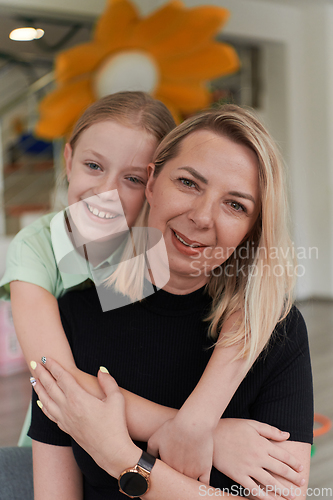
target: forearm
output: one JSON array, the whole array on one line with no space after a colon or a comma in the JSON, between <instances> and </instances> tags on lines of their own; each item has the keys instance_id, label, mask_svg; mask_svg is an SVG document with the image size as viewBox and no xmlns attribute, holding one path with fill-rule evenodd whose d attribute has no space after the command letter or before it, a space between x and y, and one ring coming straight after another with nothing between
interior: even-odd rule
<instances>
[{"instance_id":1,"label":"forearm","mask_svg":"<svg viewBox=\"0 0 333 500\"><path fill-rule=\"evenodd\" d=\"M62 500L66 499L77 500L82 500L83 496L82 475L73 456L72 447L67 447L55 446L49 445L35 441L32 442L33 455L34 494L34 500Z\"/></svg>"},{"instance_id":2,"label":"forearm","mask_svg":"<svg viewBox=\"0 0 333 500\"><path fill-rule=\"evenodd\" d=\"M201 423L206 427L215 428L219 421L223 413L244 377L244 359L233 361L239 352L240 348L238 345L227 348L223 348L218 345L214 348L214 351L199 382L180 410L179 417L183 414L190 425ZM223 337L224 333L232 331L239 320L239 313L235 313L225 322L220 334L219 339Z\"/></svg>"},{"instance_id":3,"label":"forearm","mask_svg":"<svg viewBox=\"0 0 333 500\"><path fill-rule=\"evenodd\" d=\"M148 492L144 494L141 498L147 500L191 500L200 499L204 496L220 496L229 497L228 493L223 493L220 489L216 489L198 481L190 478L176 471L160 460L157 459L150 475L150 487ZM138 461L141 455L142 451L133 444L125 448L124 452L115 463L112 457L112 466L108 457L109 451L102 459L99 454L99 465L103 468L112 476L116 478L126 469L135 465ZM233 498L239 497L232 494Z\"/></svg>"},{"instance_id":4,"label":"forearm","mask_svg":"<svg viewBox=\"0 0 333 500\"><path fill-rule=\"evenodd\" d=\"M129 432L132 439L140 441L147 442L153 433L165 422L177 414L177 410L175 409L160 405L139 396L123 389L120 389L125 399L125 405L126 419Z\"/></svg>"},{"instance_id":5,"label":"forearm","mask_svg":"<svg viewBox=\"0 0 333 500\"><path fill-rule=\"evenodd\" d=\"M30 360L40 361L41 356L52 356L56 359L68 370L74 370L75 364L72 353L66 336L62 326L57 300L53 295L46 290L36 285L19 281L15 281L10 283L11 300L13 319L17 336L27 363L30 368Z\"/></svg>"}]
</instances>

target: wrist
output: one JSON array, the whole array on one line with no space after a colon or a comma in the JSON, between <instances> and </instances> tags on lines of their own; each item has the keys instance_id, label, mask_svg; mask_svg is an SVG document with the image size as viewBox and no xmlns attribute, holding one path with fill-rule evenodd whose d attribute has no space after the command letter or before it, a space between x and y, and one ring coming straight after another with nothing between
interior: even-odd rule
<instances>
[{"instance_id":1,"label":"wrist","mask_svg":"<svg viewBox=\"0 0 333 500\"><path fill-rule=\"evenodd\" d=\"M175 418L177 424L186 430L196 429L196 431L207 432L213 432L219 422L217 421L209 415L202 412L198 412L197 408L190 411L190 409L183 406L178 412Z\"/></svg>"},{"instance_id":2,"label":"wrist","mask_svg":"<svg viewBox=\"0 0 333 500\"><path fill-rule=\"evenodd\" d=\"M133 443L121 449L117 454L118 455L113 455L109 452L104 465L98 464L105 469L107 473L117 479L124 470L128 468L133 467L137 464L142 454L142 450Z\"/></svg>"}]
</instances>

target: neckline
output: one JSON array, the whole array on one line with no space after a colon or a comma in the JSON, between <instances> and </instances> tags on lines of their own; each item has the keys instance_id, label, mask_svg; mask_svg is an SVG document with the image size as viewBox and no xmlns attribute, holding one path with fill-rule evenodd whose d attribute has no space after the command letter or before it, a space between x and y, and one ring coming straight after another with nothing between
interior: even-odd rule
<instances>
[{"instance_id":1,"label":"neckline","mask_svg":"<svg viewBox=\"0 0 333 500\"><path fill-rule=\"evenodd\" d=\"M141 303L146 307L151 308L170 313L190 312L194 310L198 310L198 305L201 309L203 303L208 303L211 299L206 290L206 284L204 286L195 291L185 295L178 295L170 293L162 289L158 290L154 286L155 293L144 299Z\"/></svg>"}]
</instances>

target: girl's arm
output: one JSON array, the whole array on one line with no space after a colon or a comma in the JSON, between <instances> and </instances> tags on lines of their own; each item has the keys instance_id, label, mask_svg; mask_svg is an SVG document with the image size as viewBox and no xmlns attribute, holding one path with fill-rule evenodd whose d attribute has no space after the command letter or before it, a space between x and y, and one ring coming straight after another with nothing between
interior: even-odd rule
<instances>
[{"instance_id":1,"label":"girl's arm","mask_svg":"<svg viewBox=\"0 0 333 500\"><path fill-rule=\"evenodd\" d=\"M213 457L213 444L214 440L213 433L220 420L223 413L244 377L244 360L232 361L238 353L239 346L228 348L222 348L216 345L209 362L199 382L192 393L174 418L166 422L149 440L148 449L153 455L158 456L171 467L193 478L199 478L204 482L208 483ZM232 330L240 319L240 313L236 312L224 324L219 337Z\"/></svg>"},{"instance_id":2,"label":"girl's arm","mask_svg":"<svg viewBox=\"0 0 333 500\"><path fill-rule=\"evenodd\" d=\"M35 441L32 441L33 459L34 495L34 500L63 500L65 499L78 500L83 500L82 474L75 460L71 447L54 446Z\"/></svg>"},{"instance_id":3,"label":"girl's arm","mask_svg":"<svg viewBox=\"0 0 333 500\"><path fill-rule=\"evenodd\" d=\"M49 292L45 289L37 285L21 281L11 281L10 286L12 310L13 319L17 336L24 355L28 363L32 359L40 360L42 356L47 356L52 353L52 357L58 361L62 366L72 374L79 384L94 396L102 398L104 395L95 377L83 372L76 367L68 341L61 322L57 299Z\"/></svg>"},{"instance_id":4,"label":"girl's arm","mask_svg":"<svg viewBox=\"0 0 333 500\"><path fill-rule=\"evenodd\" d=\"M59 427L66 432L73 431L73 437L93 458L97 464L114 477L118 477L123 470L129 467L133 467L138 461L142 451L136 447L129 437L126 426L125 413L125 402L116 383L109 375L99 372L98 377L106 396L104 401L94 398L79 388L73 379L52 360L48 360L47 365L54 378L39 364L35 371L39 380L34 388L43 404L43 411L49 418L58 423ZM143 498L158 500L173 500L177 498L181 500L191 500L205 496L226 496L220 491L185 476L169 467L157 459L151 474L151 489ZM295 443L295 453L299 454L303 443ZM308 469L304 470L302 474L306 483L308 479ZM291 496L284 491L283 497ZM304 451L304 458L307 452L309 449ZM47 392L43 387L47 387Z\"/></svg>"}]
</instances>

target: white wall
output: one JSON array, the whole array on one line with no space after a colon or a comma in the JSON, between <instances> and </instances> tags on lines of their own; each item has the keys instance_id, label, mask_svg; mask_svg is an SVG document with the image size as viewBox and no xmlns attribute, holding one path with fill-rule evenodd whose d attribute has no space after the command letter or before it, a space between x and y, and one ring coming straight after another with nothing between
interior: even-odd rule
<instances>
[{"instance_id":1,"label":"white wall","mask_svg":"<svg viewBox=\"0 0 333 500\"><path fill-rule=\"evenodd\" d=\"M333 208L331 200L333 188L333 81L333 5L327 0L290 0L286 3L272 0L187 0L183 2L189 7L204 4L213 4L227 7L233 15L224 30L225 34L259 43L263 47L264 67L264 85L263 106L259 114L280 145L288 165L293 225L293 236L296 247L318 247L319 259L315 258L313 250L311 259L301 259L300 263L305 266L305 275L299 279L298 298L305 298L311 296L333 297ZM0 0L0 6L13 6L19 9L32 8L57 12L62 11L69 14L98 15L104 10L105 0L79 0L16 0ZM143 15L167 2L165 0L134 0Z\"/></svg>"}]
</instances>

